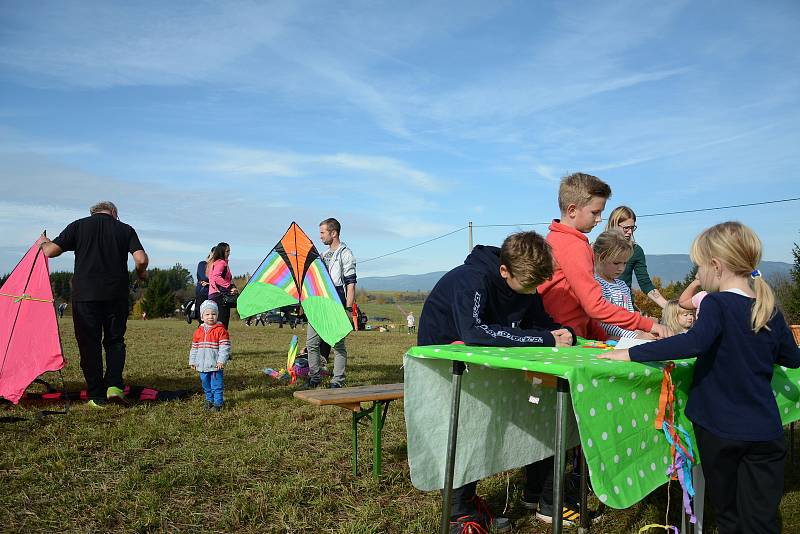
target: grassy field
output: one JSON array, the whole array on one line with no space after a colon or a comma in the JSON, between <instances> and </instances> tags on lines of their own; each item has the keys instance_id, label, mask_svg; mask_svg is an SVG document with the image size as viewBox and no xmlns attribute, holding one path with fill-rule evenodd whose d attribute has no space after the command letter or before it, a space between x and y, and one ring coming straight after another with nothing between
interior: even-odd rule
<instances>
[{"instance_id":1,"label":"grassy field","mask_svg":"<svg viewBox=\"0 0 800 534\"><path fill-rule=\"evenodd\" d=\"M212 415L204 411L200 394L183 401L92 410L83 404L75 404L68 415L35 420L36 408L2 408L0 414L28 417L27 421L0 425L3 445L0 461L0 532L151 532L398 533L436 533L440 501L437 493L421 493L410 484L402 403L394 403L389 412L384 437L384 477L376 482L371 476L369 432L362 432L360 476L353 477L350 467L350 413L336 407L316 408L292 398L293 387L273 383L260 369L282 367L292 333L305 332L274 326L248 328L238 322L231 327L235 358L226 370L226 410ZM168 389L199 388L198 376L186 366L192 327L177 320L130 321L125 379L130 383ZM414 338L399 332L364 332L353 333L348 339L348 385L402 382L402 356ZM513 520L516 532L548 533L547 527L533 519L519 504L522 480L521 469L480 482L479 491L497 511L506 505L507 479L511 486L506 515ZM663 523L667 496L663 487L634 508L608 511L593 532L634 532L647 523ZM783 509L786 532L800 532L800 479L797 467L789 467ZM60 325L68 362L65 374L69 388L83 386L70 320L65 318ZM672 521L677 521L679 493L672 488Z\"/></svg>"}]
</instances>

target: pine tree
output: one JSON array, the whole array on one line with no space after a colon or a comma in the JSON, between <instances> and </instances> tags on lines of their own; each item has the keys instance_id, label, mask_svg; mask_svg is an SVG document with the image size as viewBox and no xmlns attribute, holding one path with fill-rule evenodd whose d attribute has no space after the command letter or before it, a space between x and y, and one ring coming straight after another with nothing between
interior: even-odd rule
<instances>
[{"instance_id":1,"label":"pine tree","mask_svg":"<svg viewBox=\"0 0 800 534\"><path fill-rule=\"evenodd\" d=\"M794 261L793 266L790 272L791 277L793 282L788 302L785 310L787 321L791 324L800 324L800 246L795 242L792 250Z\"/></svg>"}]
</instances>

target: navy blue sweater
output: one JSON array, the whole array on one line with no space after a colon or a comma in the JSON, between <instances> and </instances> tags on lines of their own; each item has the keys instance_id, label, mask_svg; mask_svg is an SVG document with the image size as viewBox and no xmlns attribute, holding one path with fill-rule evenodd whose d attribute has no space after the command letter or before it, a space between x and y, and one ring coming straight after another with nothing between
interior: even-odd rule
<instances>
[{"instance_id":1,"label":"navy blue sweater","mask_svg":"<svg viewBox=\"0 0 800 534\"><path fill-rule=\"evenodd\" d=\"M800 352L780 311L768 322L769 330L763 328L756 334L750 326L753 298L726 291L707 295L703 300L698 320L688 332L661 340L633 347L629 350L630 360L638 362L672 360L697 356L693 380L686 409L687 416L695 423L722 438L744 441L766 441L782 437L781 420L771 386L774 364L795 368L800 367Z\"/></svg>"},{"instance_id":2,"label":"navy blue sweater","mask_svg":"<svg viewBox=\"0 0 800 534\"><path fill-rule=\"evenodd\" d=\"M547 313L538 294L528 295L516 293L499 273L499 248L477 245L466 259L464 264L450 271L441 278L426 300L419 320L418 345L450 344L454 341L462 341L468 345L495 346L555 346L555 341L551 331L561 328Z\"/></svg>"}]
</instances>

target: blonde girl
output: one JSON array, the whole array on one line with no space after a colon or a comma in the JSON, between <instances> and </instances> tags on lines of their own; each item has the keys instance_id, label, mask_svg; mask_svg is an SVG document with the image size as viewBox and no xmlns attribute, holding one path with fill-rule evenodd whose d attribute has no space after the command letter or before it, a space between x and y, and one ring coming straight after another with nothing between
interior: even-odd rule
<instances>
[{"instance_id":1,"label":"blonde girl","mask_svg":"<svg viewBox=\"0 0 800 534\"><path fill-rule=\"evenodd\" d=\"M726 222L707 229L696 238L691 247L691 258L698 266L698 281L709 293L703 300L702 311L693 327L684 334L619 351L611 351L598 357L606 359L641 362L670 360L697 356L694 375L685 414L693 422L697 445L711 501L715 510L720 534L739 532L779 533L778 511L784 486L785 447L781 420L771 386L774 365L800 368L800 352L782 314L776 308L773 292L757 268L762 254L761 241L751 229L738 222Z\"/></svg>"},{"instance_id":2,"label":"blonde girl","mask_svg":"<svg viewBox=\"0 0 800 534\"><path fill-rule=\"evenodd\" d=\"M633 247L632 254L619 278L625 282L630 289L632 282L632 277L634 273L640 288L648 297L662 308L666 305L667 301L660 293L653 283L647 269L645 254L641 246L636 243L633 235L636 229L636 216L633 210L626 206L620 206L612 210L608 220L606 230L619 229L631 243Z\"/></svg>"},{"instance_id":3,"label":"blonde girl","mask_svg":"<svg viewBox=\"0 0 800 534\"><path fill-rule=\"evenodd\" d=\"M694 311L680 307L678 300L673 299L667 302L663 310L661 323L669 328L676 334L685 332L690 329L694 322Z\"/></svg>"}]
</instances>

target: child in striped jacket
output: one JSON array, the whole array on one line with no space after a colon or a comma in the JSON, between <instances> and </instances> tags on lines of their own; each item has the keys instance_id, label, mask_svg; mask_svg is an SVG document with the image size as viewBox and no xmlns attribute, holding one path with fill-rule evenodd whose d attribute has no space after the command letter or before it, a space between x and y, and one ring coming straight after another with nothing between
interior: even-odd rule
<instances>
[{"instance_id":1,"label":"child in striped jacket","mask_svg":"<svg viewBox=\"0 0 800 534\"><path fill-rule=\"evenodd\" d=\"M601 233L596 239L592 246L595 263L595 279L601 288L604 299L631 312L634 311L633 300L631 290L624 281L618 278L625 268L627 262L633 251L631 244L617 228ZM610 338L621 338L625 337L645 339L655 339L650 333L639 330L627 330L618 326L601 322L600 325Z\"/></svg>"},{"instance_id":2,"label":"child in striped jacket","mask_svg":"<svg viewBox=\"0 0 800 534\"><path fill-rule=\"evenodd\" d=\"M223 393L224 389L223 374L223 369L230 356L230 342L229 335L223 324L217 321L219 314L218 306L214 301L205 300L200 307L200 316L203 322L194 333L189 359L189 364L192 369L199 372L202 387L205 394L205 406L207 410L221 411L224 403Z\"/></svg>"}]
</instances>

